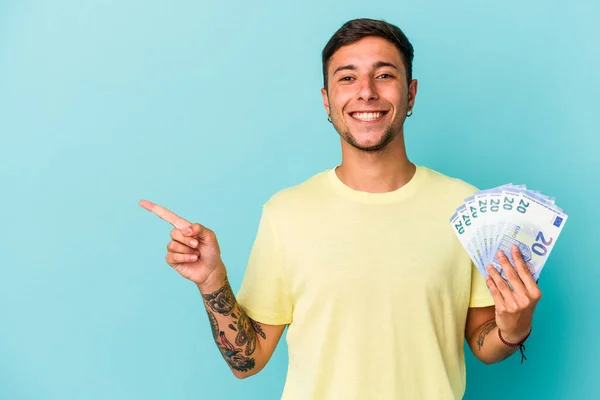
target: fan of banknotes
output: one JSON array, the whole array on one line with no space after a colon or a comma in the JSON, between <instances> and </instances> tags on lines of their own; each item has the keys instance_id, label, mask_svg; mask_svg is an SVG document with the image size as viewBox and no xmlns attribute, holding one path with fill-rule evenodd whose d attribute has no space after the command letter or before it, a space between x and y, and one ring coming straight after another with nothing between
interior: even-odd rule
<instances>
[{"instance_id":1,"label":"fan of banknotes","mask_svg":"<svg viewBox=\"0 0 600 400\"><path fill-rule=\"evenodd\" d=\"M484 277L488 275L485 267L490 264L497 269L505 280L507 279L496 257L496 251L502 250L514 266L510 247L517 245L533 277L537 281L544 266L568 218L568 214L555 204L555 199L542 194L538 191L528 190L525 185L516 185L508 184L491 189L480 191L465 199L464 204L457 208L450 220L452 226L458 238L473 262Z\"/></svg>"}]
</instances>

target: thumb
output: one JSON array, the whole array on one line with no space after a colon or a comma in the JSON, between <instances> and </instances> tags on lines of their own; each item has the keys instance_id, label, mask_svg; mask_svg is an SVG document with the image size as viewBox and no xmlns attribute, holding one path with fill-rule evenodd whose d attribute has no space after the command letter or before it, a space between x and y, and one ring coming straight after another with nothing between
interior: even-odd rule
<instances>
[{"instance_id":1,"label":"thumb","mask_svg":"<svg viewBox=\"0 0 600 400\"><path fill-rule=\"evenodd\" d=\"M182 230L183 236L191 236L196 237L205 242L209 243L216 242L216 236L214 232L198 223L195 223Z\"/></svg>"}]
</instances>

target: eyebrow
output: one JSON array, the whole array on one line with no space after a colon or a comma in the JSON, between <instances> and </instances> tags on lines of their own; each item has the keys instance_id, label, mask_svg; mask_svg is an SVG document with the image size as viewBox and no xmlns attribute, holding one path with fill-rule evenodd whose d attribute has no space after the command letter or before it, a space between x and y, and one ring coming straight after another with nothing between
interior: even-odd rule
<instances>
[{"instance_id":1,"label":"eyebrow","mask_svg":"<svg viewBox=\"0 0 600 400\"><path fill-rule=\"evenodd\" d=\"M373 66L375 69L385 67L390 67L399 70L399 68L395 65L391 63L383 61L379 61L375 63L374 62ZM337 68L335 70L333 74L334 75L339 72L345 70L356 70L357 68L356 66L352 64L347 64L349 65L344 65Z\"/></svg>"}]
</instances>

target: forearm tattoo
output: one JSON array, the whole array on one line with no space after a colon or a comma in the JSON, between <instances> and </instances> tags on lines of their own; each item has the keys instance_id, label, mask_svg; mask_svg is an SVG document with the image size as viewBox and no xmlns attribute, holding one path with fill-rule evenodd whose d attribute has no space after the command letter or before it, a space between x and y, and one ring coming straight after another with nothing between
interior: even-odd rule
<instances>
[{"instance_id":1,"label":"forearm tattoo","mask_svg":"<svg viewBox=\"0 0 600 400\"><path fill-rule=\"evenodd\" d=\"M483 325L477 340L478 349L481 350L482 346L483 346L485 337L497 326L495 322L496 321L490 321Z\"/></svg>"},{"instance_id":2,"label":"forearm tattoo","mask_svg":"<svg viewBox=\"0 0 600 400\"><path fill-rule=\"evenodd\" d=\"M214 341L215 340L216 341L219 335L219 329L218 322L215 316L211 311L207 309L207 311L209 318L211 326Z\"/></svg>"},{"instance_id":3,"label":"forearm tattoo","mask_svg":"<svg viewBox=\"0 0 600 400\"><path fill-rule=\"evenodd\" d=\"M224 286L219 289L211 294L203 295L204 300L205 300L210 308L215 312L226 316L230 314L233 310L235 305L235 298L232 291L228 281L226 279Z\"/></svg>"},{"instance_id":4,"label":"forearm tattoo","mask_svg":"<svg viewBox=\"0 0 600 400\"><path fill-rule=\"evenodd\" d=\"M203 295L205 301L214 339L224 358L231 368L240 371L245 372L255 367L255 359L249 357L255 352L257 343L257 334L266 340L266 336L259 324L248 317L244 310L240 309L236 301L228 281L226 280L223 286L219 289L211 294ZM235 345L228 340L224 331L220 330L217 319L212 311L218 314L231 317L231 323L228 324L228 328L232 331L236 333L234 341Z\"/></svg>"},{"instance_id":5,"label":"forearm tattoo","mask_svg":"<svg viewBox=\"0 0 600 400\"><path fill-rule=\"evenodd\" d=\"M261 325L255 321L251 319L249 319L254 328L255 332L259 335L264 339L266 339L266 335L262 329Z\"/></svg>"}]
</instances>

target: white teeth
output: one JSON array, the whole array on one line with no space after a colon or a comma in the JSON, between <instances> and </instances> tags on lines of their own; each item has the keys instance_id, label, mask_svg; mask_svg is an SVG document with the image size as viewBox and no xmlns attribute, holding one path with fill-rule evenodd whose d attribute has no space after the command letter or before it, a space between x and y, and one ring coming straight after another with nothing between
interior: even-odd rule
<instances>
[{"instance_id":1,"label":"white teeth","mask_svg":"<svg viewBox=\"0 0 600 400\"><path fill-rule=\"evenodd\" d=\"M353 117L362 121L372 121L381 117L384 114L381 112L374 112L376 113L370 112L357 112L352 114Z\"/></svg>"}]
</instances>

